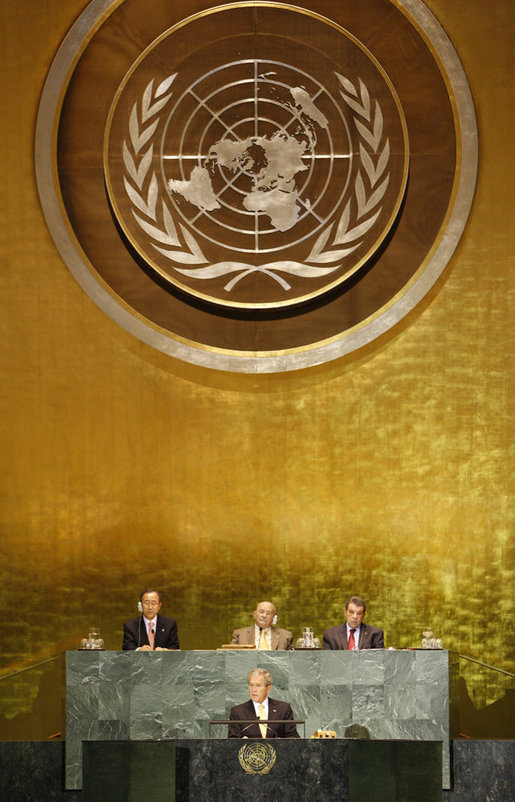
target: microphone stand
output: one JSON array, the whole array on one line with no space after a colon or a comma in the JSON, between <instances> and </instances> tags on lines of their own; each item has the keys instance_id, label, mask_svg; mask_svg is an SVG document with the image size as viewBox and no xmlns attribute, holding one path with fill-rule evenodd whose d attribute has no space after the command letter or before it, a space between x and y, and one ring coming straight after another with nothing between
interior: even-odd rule
<instances>
[{"instance_id":1,"label":"microphone stand","mask_svg":"<svg viewBox=\"0 0 515 802\"><path fill-rule=\"evenodd\" d=\"M238 737L241 738L243 732L244 732L254 725L265 724L270 732L274 732L274 728L268 725L275 724L299 724L303 725L303 736L305 739L305 719L272 719L261 720L256 718L251 720L237 719L211 720L209 722L209 726L216 725L228 725L226 726L245 724L246 726L241 729ZM260 739L260 736L250 736L256 740Z\"/></svg>"}]
</instances>

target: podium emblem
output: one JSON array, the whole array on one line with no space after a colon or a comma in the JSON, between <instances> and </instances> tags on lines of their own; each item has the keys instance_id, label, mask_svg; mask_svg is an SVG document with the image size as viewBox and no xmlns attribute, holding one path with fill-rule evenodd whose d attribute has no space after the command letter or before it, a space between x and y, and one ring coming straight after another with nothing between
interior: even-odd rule
<instances>
[{"instance_id":1,"label":"podium emblem","mask_svg":"<svg viewBox=\"0 0 515 802\"><path fill-rule=\"evenodd\" d=\"M239 750L238 755L239 761L241 766L247 774L255 775L257 774L264 775L269 773L273 767L276 761L276 752L274 748L267 743L261 743L258 742L245 745Z\"/></svg>"}]
</instances>

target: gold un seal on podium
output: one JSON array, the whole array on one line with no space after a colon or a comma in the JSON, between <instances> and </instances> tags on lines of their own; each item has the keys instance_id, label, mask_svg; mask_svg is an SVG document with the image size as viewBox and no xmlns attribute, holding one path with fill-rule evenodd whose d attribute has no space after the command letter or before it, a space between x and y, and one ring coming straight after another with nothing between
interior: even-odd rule
<instances>
[{"instance_id":1,"label":"gold un seal on podium","mask_svg":"<svg viewBox=\"0 0 515 802\"><path fill-rule=\"evenodd\" d=\"M273 747L265 743L254 743L243 746L239 751L238 755L240 764L246 773L254 775L259 774L264 775L270 772L276 760L276 753Z\"/></svg>"}]
</instances>

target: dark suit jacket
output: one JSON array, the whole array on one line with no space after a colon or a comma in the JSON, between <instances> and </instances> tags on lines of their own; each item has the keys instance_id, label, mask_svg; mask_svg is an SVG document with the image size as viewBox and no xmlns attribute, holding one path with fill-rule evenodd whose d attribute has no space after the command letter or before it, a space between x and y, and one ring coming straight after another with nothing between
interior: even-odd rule
<instances>
[{"instance_id":1,"label":"dark suit jacket","mask_svg":"<svg viewBox=\"0 0 515 802\"><path fill-rule=\"evenodd\" d=\"M267 724L267 738L299 738L295 724L286 721L282 722ZM229 724L228 738L262 738L259 724L235 724ZM269 697L268 702L269 706L268 717L269 722L277 720L294 718L291 706L286 702L274 700ZM231 708L229 719L236 721L244 721L255 720L259 722L252 700Z\"/></svg>"},{"instance_id":2,"label":"dark suit jacket","mask_svg":"<svg viewBox=\"0 0 515 802\"><path fill-rule=\"evenodd\" d=\"M157 614L154 648L158 646L167 649L180 649L177 626L176 620ZM123 650L135 650L141 646L145 645L149 645L147 634L147 628L142 615L137 618L129 621L124 624L123 631Z\"/></svg>"},{"instance_id":3,"label":"dark suit jacket","mask_svg":"<svg viewBox=\"0 0 515 802\"><path fill-rule=\"evenodd\" d=\"M283 629L272 627L271 632L271 650L281 650L293 648L293 636L291 632ZM255 642L255 633L254 624L251 627L238 629L233 632L231 642L235 644L248 645L253 645Z\"/></svg>"},{"instance_id":4,"label":"dark suit jacket","mask_svg":"<svg viewBox=\"0 0 515 802\"><path fill-rule=\"evenodd\" d=\"M358 646L358 650L367 649L380 649L384 648L384 635L383 630L365 623L361 624ZM323 639L323 648L334 650L347 650L347 628L345 623L328 629L324 632Z\"/></svg>"}]
</instances>

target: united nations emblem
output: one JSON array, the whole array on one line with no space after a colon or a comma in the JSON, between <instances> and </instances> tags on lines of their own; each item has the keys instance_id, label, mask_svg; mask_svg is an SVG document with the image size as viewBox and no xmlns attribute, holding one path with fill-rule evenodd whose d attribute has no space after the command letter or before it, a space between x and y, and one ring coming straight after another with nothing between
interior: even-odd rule
<instances>
[{"instance_id":1,"label":"united nations emblem","mask_svg":"<svg viewBox=\"0 0 515 802\"><path fill-rule=\"evenodd\" d=\"M282 12L273 8L261 9L262 29L258 42L248 33L249 9L244 6L214 13L208 26L203 16L171 29L152 43L132 67L118 91L106 126L105 171L110 203L125 234L152 271L181 290L218 304L256 309L297 304L341 284L371 258L395 221L405 191L409 161L406 125L402 109L391 82L373 56L346 31L300 9L295 11L298 41L283 40L280 60L276 59L276 29ZM218 44L217 21L228 17L234 32L230 49L255 56L226 62L226 49ZM181 59L177 59L177 39L190 38L195 47ZM310 42L324 38L326 53L310 53ZM345 67L345 75L333 69L338 56ZM164 63L178 70L170 75L162 75ZM299 39L307 52L299 52Z\"/></svg>"},{"instance_id":2,"label":"united nations emblem","mask_svg":"<svg viewBox=\"0 0 515 802\"><path fill-rule=\"evenodd\" d=\"M340 0L329 19L325 0L311 0L305 8L269 0L209 5L192 14L187 0L93 0L66 39L45 83L37 124L36 143L38 186L48 225L67 265L92 298L127 330L162 351L197 364L244 372L292 370L325 362L369 345L408 315L441 275L465 224L475 185L477 146L472 100L459 61L439 26L420 0Z\"/></svg>"},{"instance_id":3,"label":"united nations emblem","mask_svg":"<svg viewBox=\"0 0 515 802\"><path fill-rule=\"evenodd\" d=\"M276 759L276 753L273 747L267 743L261 743L257 742L245 745L239 750L238 755L239 761L241 766L247 774L259 774L261 775L268 774L274 766Z\"/></svg>"}]
</instances>

